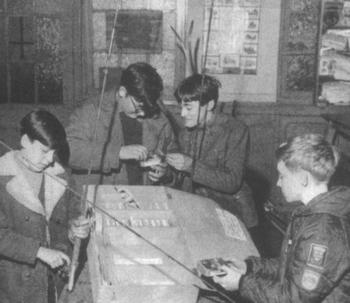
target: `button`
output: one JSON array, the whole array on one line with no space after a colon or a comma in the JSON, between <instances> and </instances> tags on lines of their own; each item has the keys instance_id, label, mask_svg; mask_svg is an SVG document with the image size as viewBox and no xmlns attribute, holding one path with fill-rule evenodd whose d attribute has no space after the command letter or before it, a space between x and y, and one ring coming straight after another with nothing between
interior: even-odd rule
<instances>
[{"instance_id":1,"label":"button","mask_svg":"<svg viewBox=\"0 0 350 303\"><path fill-rule=\"evenodd\" d=\"M31 277L31 273L29 271L25 271L23 274L24 278L27 279Z\"/></svg>"}]
</instances>

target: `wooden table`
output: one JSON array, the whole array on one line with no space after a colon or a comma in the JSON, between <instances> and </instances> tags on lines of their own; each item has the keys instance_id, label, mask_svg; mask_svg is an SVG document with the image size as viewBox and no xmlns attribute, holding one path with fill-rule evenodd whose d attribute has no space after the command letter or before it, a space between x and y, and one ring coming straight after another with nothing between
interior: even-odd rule
<instances>
[{"instance_id":1,"label":"wooden table","mask_svg":"<svg viewBox=\"0 0 350 303\"><path fill-rule=\"evenodd\" d=\"M195 195L164 187L146 186L118 186L118 190L125 190L132 195L138 205L126 203L125 197L111 185L100 185L96 193L96 205L105 212L121 221L171 256L171 258L123 227L108 216L96 209L96 226L91 235L88 251L88 260L93 298L93 303L123 303L150 302L155 303L196 302L198 294L198 287L205 287L200 279L188 271L195 269L198 260L216 257L243 259L250 255L259 255L244 225L235 216L223 210L212 200ZM88 199L92 202L95 192L95 186L89 186ZM183 263L187 270L176 262ZM172 258L176 259L175 263Z\"/></svg>"}]
</instances>

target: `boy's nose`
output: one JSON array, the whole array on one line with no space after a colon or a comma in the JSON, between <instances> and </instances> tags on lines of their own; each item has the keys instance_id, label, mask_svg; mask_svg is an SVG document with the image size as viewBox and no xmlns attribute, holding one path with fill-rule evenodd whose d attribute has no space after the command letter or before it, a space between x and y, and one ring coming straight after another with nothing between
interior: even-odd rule
<instances>
[{"instance_id":1,"label":"boy's nose","mask_svg":"<svg viewBox=\"0 0 350 303\"><path fill-rule=\"evenodd\" d=\"M54 158L54 151L50 151L46 154L45 158L45 162L48 164L52 163Z\"/></svg>"}]
</instances>

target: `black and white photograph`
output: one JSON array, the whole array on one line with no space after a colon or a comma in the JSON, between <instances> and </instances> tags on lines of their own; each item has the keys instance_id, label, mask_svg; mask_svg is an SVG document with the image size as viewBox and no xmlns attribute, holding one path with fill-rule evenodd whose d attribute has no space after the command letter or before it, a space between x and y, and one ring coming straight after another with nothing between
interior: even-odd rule
<instances>
[{"instance_id":1,"label":"black and white photograph","mask_svg":"<svg viewBox=\"0 0 350 303\"><path fill-rule=\"evenodd\" d=\"M350 303L350 0L71 0L0 0L0 303L344 303Z\"/></svg>"}]
</instances>

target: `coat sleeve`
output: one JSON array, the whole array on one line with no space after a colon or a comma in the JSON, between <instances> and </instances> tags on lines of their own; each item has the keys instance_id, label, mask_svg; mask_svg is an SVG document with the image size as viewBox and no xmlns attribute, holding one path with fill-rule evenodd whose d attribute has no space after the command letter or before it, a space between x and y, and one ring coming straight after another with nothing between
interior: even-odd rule
<instances>
[{"instance_id":1,"label":"coat sleeve","mask_svg":"<svg viewBox=\"0 0 350 303\"><path fill-rule=\"evenodd\" d=\"M225 152L222 159L220 159L220 164L215 167L209 165L203 161L198 160L195 165L193 179L195 182L212 189L229 194L234 194L240 189L243 178L243 173L246 160L249 140L249 134L248 129L245 125L240 131L234 130L231 131L229 136L227 139Z\"/></svg>"},{"instance_id":2,"label":"coat sleeve","mask_svg":"<svg viewBox=\"0 0 350 303\"><path fill-rule=\"evenodd\" d=\"M29 264L34 264L36 261L36 257L39 247L44 245L38 240L30 237L27 237L19 233L17 233L9 227L8 221L6 216L4 212L0 209L0 255L4 257L8 258L17 262L21 262Z\"/></svg>"},{"instance_id":3,"label":"coat sleeve","mask_svg":"<svg viewBox=\"0 0 350 303\"><path fill-rule=\"evenodd\" d=\"M166 119L166 122L162 127L159 132L157 145L155 151L161 152L164 156L168 153L172 153L180 151L179 150L179 146L173 130L169 122ZM166 173L160 181L160 185L161 184L168 186L173 186L176 174L168 165Z\"/></svg>"},{"instance_id":4,"label":"coat sleeve","mask_svg":"<svg viewBox=\"0 0 350 303\"><path fill-rule=\"evenodd\" d=\"M289 255L289 260L286 266L286 271L284 277L267 278L262 271L253 272L243 277L240 286L240 292L242 296L254 302L311 302L320 302L337 286L344 275L350 268L348 256L348 243L339 218L332 216L321 214L314 219L312 223L307 226L303 232L302 236L292 243L292 251Z\"/></svg>"},{"instance_id":5,"label":"coat sleeve","mask_svg":"<svg viewBox=\"0 0 350 303\"><path fill-rule=\"evenodd\" d=\"M97 123L97 138L94 138L94 131L97 112L97 108L92 104L86 104L85 106L76 109L74 113L71 115L69 124L66 130L70 149L70 167L78 169L89 169L91 160L92 168L94 170L101 170L101 162L103 161L103 171L108 172L112 169L117 169L119 166L119 154L121 147L121 140L113 140L107 144L107 140L108 130L103 131L104 127L99 120ZM110 119L110 123L115 123L114 119ZM101 158L103 154L105 154L104 159Z\"/></svg>"},{"instance_id":6,"label":"coat sleeve","mask_svg":"<svg viewBox=\"0 0 350 303\"><path fill-rule=\"evenodd\" d=\"M70 191L66 190L65 194L60 200L53 214L51 221L51 228L50 232L51 238L52 248L60 250L64 252L69 255L71 252L72 246L69 240L68 235L68 231L70 227L70 220L74 219L78 217L82 214L82 210L80 198ZM75 190L75 184L73 178L70 177L68 180L69 188Z\"/></svg>"},{"instance_id":7,"label":"coat sleeve","mask_svg":"<svg viewBox=\"0 0 350 303\"><path fill-rule=\"evenodd\" d=\"M175 135L169 122L167 121L162 127L160 130L156 150L157 150L163 153L164 155L168 153L178 152L179 148Z\"/></svg>"}]
</instances>

